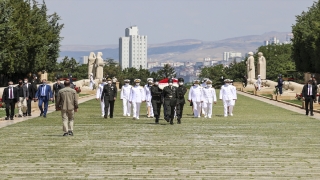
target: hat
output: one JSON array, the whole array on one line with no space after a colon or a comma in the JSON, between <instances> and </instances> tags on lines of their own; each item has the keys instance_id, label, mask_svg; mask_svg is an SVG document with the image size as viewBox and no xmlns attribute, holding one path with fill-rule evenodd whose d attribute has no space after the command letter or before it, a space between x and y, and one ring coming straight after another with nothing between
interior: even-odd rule
<instances>
[{"instance_id":1,"label":"hat","mask_svg":"<svg viewBox=\"0 0 320 180\"><path fill-rule=\"evenodd\" d=\"M154 82L159 82L159 80L155 78L154 77Z\"/></svg>"},{"instance_id":2,"label":"hat","mask_svg":"<svg viewBox=\"0 0 320 180\"><path fill-rule=\"evenodd\" d=\"M178 82L184 82L184 79L182 78L178 78Z\"/></svg>"},{"instance_id":3,"label":"hat","mask_svg":"<svg viewBox=\"0 0 320 180\"><path fill-rule=\"evenodd\" d=\"M93 73L90 73L91 76L93 76Z\"/></svg>"},{"instance_id":4,"label":"hat","mask_svg":"<svg viewBox=\"0 0 320 180\"><path fill-rule=\"evenodd\" d=\"M173 83L173 79L171 78L169 78L168 81L168 83Z\"/></svg>"},{"instance_id":5,"label":"hat","mask_svg":"<svg viewBox=\"0 0 320 180\"><path fill-rule=\"evenodd\" d=\"M107 78L107 81L111 81L111 78Z\"/></svg>"},{"instance_id":6,"label":"hat","mask_svg":"<svg viewBox=\"0 0 320 180\"><path fill-rule=\"evenodd\" d=\"M147 78L148 83L149 81L153 81L153 78Z\"/></svg>"},{"instance_id":7,"label":"hat","mask_svg":"<svg viewBox=\"0 0 320 180\"><path fill-rule=\"evenodd\" d=\"M279 74L279 77L282 77L282 74Z\"/></svg>"},{"instance_id":8,"label":"hat","mask_svg":"<svg viewBox=\"0 0 320 180\"><path fill-rule=\"evenodd\" d=\"M136 83L140 83L142 81L139 79L135 79L134 82Z\"/></svg>"},{"instance_id":9,"label":"hat","mask_svg":"<svg viewBox=\"0 0 320 180\"><path fill-rule=\"evenodd\" d=\"M212 81L211 80L207 80L206 83L207 84L212 84Z\"/></svg>"},{"instance_id":10,"label":"hat","mask_svg":"<svg viewBox=\"0 0 320 180\"><path fill-rule=\"evenodd\" d=\"M233 82L233 80L229 80L229 82Z\"/></svg>"},{"instance_id":11,"label":"hat","mask_svg":"<svg viewBox=\"0 0 320 180\"><path fill-rule=\"evenodd\" d=\"M312 78L315 78L315 76L316 75L312 74Z\"/></svg>"},{"instance_id":12,"label":"hat","mask_svg":"<svg viewBox=\"0 0 320 180\"><path fill-rule=\"evenodd\" d=\"M257 76L260 77L260 75Z\"/></svg>"},{"instance_id":13,"label":"hat","mask_svg":"<svg viewBox=\"0 0 320 180\"><path fill-rule=\"evenodd\" d=\"M199 84L200 81L198 80L194 80L194 84Z\"/></svg>"},{"instance_id":14,"label":"hat","mask_svg":"<svg viewBox=\"0 0 320 180\"><path fill-rule=\"evenodd\" d=\"M124 82L130 82L130 80L129 79L125 79Z\"/></svg>"},{"instance_id":15,"label":"hat","mask_svg":"<svg viewBox=\"0 0 320 180\"><path fill-rule=\"evenodd\" d=\"M230 80L229 79L225 79L224 82L230 82Z\"/></svg>"}]
</instances>

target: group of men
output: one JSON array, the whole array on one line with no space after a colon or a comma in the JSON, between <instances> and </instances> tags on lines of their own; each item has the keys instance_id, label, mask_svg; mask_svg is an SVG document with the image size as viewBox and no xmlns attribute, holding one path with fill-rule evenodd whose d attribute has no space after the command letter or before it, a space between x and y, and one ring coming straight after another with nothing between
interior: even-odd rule
<instances>
[{"instance_id":1,"label":"group of men","mask_svg":"<svg viewBox=\"0 0 320 180\"><path fill-rule=\"evenodd\" d=\"M17 103L18 105L18 117L22 117L31 116L31 101L35 99L37 91L37 76L33 74L33 78L31 83L28 82L28 78L24 78L24 80L20 79L17 86L14 86L12 81L8 81L8 87L5 88L2 95L2 100L5 104L6 109L6 115L5 120L14 120L15 112L15 107Z\"/></svg>"},{"instance_id":2,"label":"group of men","mask_svg":"<svg viewBox=\"0 0 320 180\"><path fill-rule=\"evenodd\" d=\"M8 87L5 88L2 96L2 100L5 104L6 110L6 115L5 120L14 120L16 103L18 103L18 117L22 117L31 116L31 105L32 99L34 102L38 101L38 105L40 112L40 116L46 118L47 114L49 101L56 101L56 110L61 110L62 120L63 118L63 124L64 136L69 135L73 135L73 127L74 111L77 111L78 105L76 91L70 87L72 83L70 80L66 80L63 85L57 77L56 82L53 86L53 91L51 90L51 86L47 84L46 79L43 79L41 84L38 87L37 77L34 73L32 83L28 83L28 78L24 78L24 81L20 80L18 81L18 85L14 86L12 81L8 81Z\"/></svg>"},{"instance_id":3,"label":"group of men","mask_svg":"<svg viewBox=\"0 0 320 180\"><path fill-rule=\"evenodd\" d=\"M185 102L185 96L187 89L184 84L184 78L178 78L178 86L173 84L173 79L169 77L167 86L160 88L158 79L148 78L145 86L140 86L141 80L136 78L133 85L130 85L130 80L128 79L124 80L124 84L121 89L120 99L122 100L123 116L130 116L132 115L133 119L139 119L140 115L141 103L146 102L147 117L155 118L155 124L159 123L161 107L164 107L164 119L172 125L175 117L177 118L177 123L181 125L181 121ZM194 118L200 118L202 113L205 118L212 118L212 110L213 104L216 104L217 99L215 90L212 86L212 81L206 78L204 82L201 86L199 80L194 81L194 85L190 89L188 97L188 101L193 104L193 108ZM108 79L104 79L97 90L96 99L100 101L102 116L105 118L113 118L114 105L117 95L117 88L110 78ZM223 102L224 106L224 116L233 116L233 108L237 99L236 88L231 84L231 80L227 79L221 89L220 94L220 98Z\"/></svg>"}]
</instances>

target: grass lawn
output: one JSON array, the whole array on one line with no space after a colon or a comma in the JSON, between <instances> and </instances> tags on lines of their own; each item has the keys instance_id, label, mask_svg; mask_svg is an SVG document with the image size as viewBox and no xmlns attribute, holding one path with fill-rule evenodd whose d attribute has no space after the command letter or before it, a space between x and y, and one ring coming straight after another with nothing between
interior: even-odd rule
<instances>
[{"instance_id":1,"label":"grass lawn","mask_svg":"<svg viewBox=\"0 0 320 180\"><path fill-rule=\"evenodd\" d=\"M192 118L189 103L186 104L182 124L170 125L161 118L159 125L155 125L153 119L146 117L146 104L142 103L140 120L134 120L130 117L122 117L122 103L117 99L116 104L115 115L113 119L102 119L99 104L95 99L80 105L80 109L75 116L75 128L73 137L63 137L61 117L59 112L50 113L46 119L41 117L8 126L0 129L0 179L141 179L281 179L316 179L320 177L320 146L319 142L320 132L320 121L315 119L239 95L236 104L233 117L223 117L223 109L221 100L214 106L212 119L199 118Z\"/></svg>"},{"instance_id":2,"label":"grass lawn","mask_svg":"<svg viewBox=\"0 0 320 180\"><path fill-rule=\"evenodd\" d=\"M295 99L293 100L282 100L288 102L302 106L300 105L302 105L302 101L300 100Z\"/></svg>"},{"instance_id":3,"label":"grass lawn","mask_svg":"<svg viewBox=\"0 0 320 180\"><path fill-rule=\"evenodd\" d=\"M270 98L274 97L273 96L272 94L260 94L263 96Z\"/></svg>"},{"instance_id":4,"label":"grass lawn","mask_svg":"<svg viewBox=\"0 0 320 180\"><path fill-rule=\"evenodd\" d=\"M79 94L79 97L85 96L89 94Z\"/></svg>"}]
</instances>

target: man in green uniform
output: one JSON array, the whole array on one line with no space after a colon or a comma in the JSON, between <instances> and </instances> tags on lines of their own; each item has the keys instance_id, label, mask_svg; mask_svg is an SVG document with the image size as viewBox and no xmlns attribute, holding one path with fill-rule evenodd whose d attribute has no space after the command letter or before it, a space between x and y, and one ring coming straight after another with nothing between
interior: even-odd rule
<instances>
[{"instance_id":1,"label":"man in green uniform","mask_svg":"<svg viewBox=\"0 0 320 180\"><path fill-rule=\"evenodd\" d=\"M177 89L178 96L176 109L177 119L177 123L180 124L181 124L181 120L183 112L183 108L185 103L185 99L184 97L187 91L187 89L184 85L184 80L183 78L179 78L178 80L179 86Z\"/></svg>"},{"instance_id":2,"label":"man in green uniform","mask_svg":"<svg viewBox=\"0 0 320 180\"><path fill-rule=\"evenodd\" d=\"M165 119L168 123L170 121L171 126L173 124L174 112L175 108L177 104L177 100L178 96L177 91L177 87L173 86L173 79L170 78L168 81L168 86L164 87L163 92L164 99L165 111L166 111L165 115Z\"/></svg>"},{"instance_id":3,"label":"man in green uniform","mask_svg":"<svg viewBox=\"0 0 320 180\"><path fill-rule=\"evenodd\" d=\"M154 79L154 85L151 86L151 97L152 95L151 101L153 109L154 116L156 119L155 118L155 123L158 124L159 122L160 113L162 102L161 98L162 92L162 91L159 87L159 81L156 79Z\"/></svg>"},{"instance_id":4,"label":"man in green uniform","mask_svg":"<svg viewBox=\"0 0 320 180\"><path fill-rule=\"evenodd\" d=\"M108 113L109 107L110 105L110 118L113 118L114 107L114 103L116 99L117 95L117 89L116 85L112 84L112 82L110 78L107 79L107 83L108 84L104 85L103 90L101 97L101 101L105 100L104 101L105 105L105 112L104 118L108 118Z\"/></svg>"}]
</instances>

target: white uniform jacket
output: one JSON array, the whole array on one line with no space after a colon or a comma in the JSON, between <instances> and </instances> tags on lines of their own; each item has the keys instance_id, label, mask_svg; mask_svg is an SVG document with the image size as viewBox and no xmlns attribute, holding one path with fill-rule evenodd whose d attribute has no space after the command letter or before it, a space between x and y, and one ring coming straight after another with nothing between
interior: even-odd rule
<instances>
[{"instance_id":1,"label":"white uniform jacket","mask_svg":"<svg viewBox=\"0 0 320 180\"><path fill-rule=\"evenodd\" d=\"M221 87L219 99L221 99L225 101L226 100L232 100L236 98L236 94L234 94L235 92L233 89L232 85L224 85Z\"/></svg>"},{"instance_id":2,"label":"white uniform jacket","mask_svg":"<svg viewBox=\"0 0 320 180\"><path fill-rule=\"evenodd\" d=\"M214 88L210 87L205 87L207 88L203 88L202 91L202 101L205 103L212 103L217 101L216 94L216 92Z\"/></svg>"},{"instance_id":3,"label":"white uniform jacket","mask_svg":"<svg viewBox=\"0 0 320 180\"><path fill-rule=\"evenodd\" d=\"M190 89L188 97L188 100L192 100L194 102L201 102L202 100L202 89L204 89L200 86L192 86Z\"/></svg>"},{"instance_id":4,"label":"white uniform jacket","mask_svg":"<svg viewBox=\"0 0 320 180\"><path fill-rule=\"evenodd\" d=\"M120 99L124 99L129 100L131 90L132 86L130 85L123 85L121 89L120 98Z\"/></svg>"},{"instance_id":5,"label":"white uniform jacket","mask_svg":"<svg viewBox=\"0 0 320 180\"><path fill-rule=\"evenodd\" d=\"M145 101L145 92L143 87L139 86L135 86L133 87L132 87L130 92L129 101L133 103L142 103L140 102Z\"/></svg>"},{"instance_id":6,"label":"white uniform jacket","mask_svg":"<svg viewBox=\"0 0 320 180\"><path fill-rule=\"evenodd\" d=\"M228 85L231 86L234 97L232 98L236 100L237 99L237 95L236 88L234 85Z\"/></svg>"},{"instance_id":7,"label":"white uniform jacket","mask_svg":"<svg viewBox=\"0 0 320 180\"><path fill-rule=\"evenodd\" d=\"M106 83L102 83L98 85L100 86L97 88L96 94L96 98L97 98L101 99L102 91L103 93L103 88Z\"/></svg>"},{"instance_id":8,"label":"white uniform jacket","mask_svg":"<svg viewBox=\"0 0 320 180\"><path fill-rule=\"evenodd\" d=\"M146 95L145 98L146 101L150 102L152 97L151 94L151 93L150 89L152 85L150 86L148 86L148 84L144 86L144 90Z\"/></svg>"}]
</instances>

